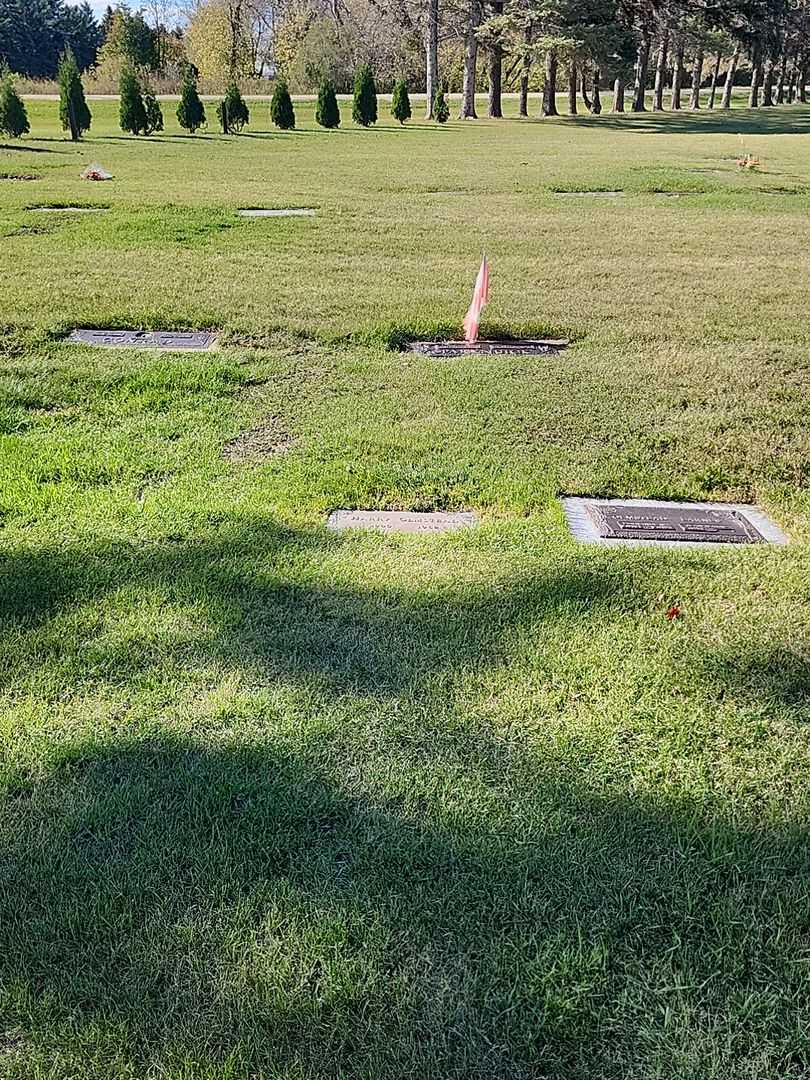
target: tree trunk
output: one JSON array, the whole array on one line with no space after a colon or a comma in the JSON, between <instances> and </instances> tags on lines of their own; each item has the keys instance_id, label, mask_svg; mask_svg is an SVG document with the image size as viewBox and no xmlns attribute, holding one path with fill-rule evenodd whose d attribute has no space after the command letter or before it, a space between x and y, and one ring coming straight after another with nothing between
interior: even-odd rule
<instances>
[{"instance_id":1,"label":"tree trunk","mask_svg":"<svg viewBox=\"0 0 810 1080\"><path fill-rule=\"evenodd\" d=\"M478 44L476 34L481 18L481 7L480 0L470 0L469 14L465 42L462 100L459 119L476 119L475 98L477 59Z\"/></svg>"},{"instance_id":2,"label":"tree trunk","mask_svg":"<svg viewBox=\"0 0 810 1080\"><path fill-rule=\"evenodd\" d=\"M615 113L625 113L625 85L622 79L617 78L614 83L614 94L612 111Z\"/></svg>"},{"instance_id":3,"label":"tree trunk","mask_svg":"<svg viewBox=\"0 0 810 1080\"><path fill-rule=\"evenodd\" d=\"M519 118L528 118L528 98L529 76L529 67L524 63L521 74L519 89L519 103L518 114Z\"/></svg>"},{"instance_id":4,"label":"tree trunk","mask_svg":"<svg viewBox=\"0 0 810 1080\"><path fill-rule=\"evenodd\" d=\"M68 100L68 117L71 136L71 141L79 141L81 135L76 118L76 112L72 92L70 92Z\"/></svg>"},{"instance_id":5,"label":"tree trunk","mask_svg":"<svg viewBox=\"0 0 810 1080\"><path fill-rule=\"evenodd\" d=\"M524 32L524 43L526 47L522 63L521 75L519 93L519 117L524 118L528 118L528 102L529 80L531 65L531 55L529 49L532 37L532 30L531 25L527 25Z\"/></svg>"},{"instance_id":6,"label":"tree trunk","mask_svg":"<svg viewBox=\"0 0 810 1080\"><path fill-rule=\"evenodd\" d=\"M761 81L761 54L759 48L755 47L752 59L752 70L751 83L748 102L749 108L754 108L759 106L759 96Z\"/></svg>"},{"instance_id":7,"label":"tree trunk","mask_svg":"<svg viewBox=\"0 0 810 1080\"><path fill-rule=\"evenodd\" d=\"M780 105L785 102L787 77L788 73L789 51L786 46L782 54L779 72L776 100L776 104Z\"/></svg>"},{"instance_id":8,"label":"tree trunk","mask_svg":"<svg viewBox=\"0 0 810 1080\"><path fill-rule=\"evenodd\" d=\"M592 111L592 102L588 95L587 87L589 71L588 66L583 63L581 75L581 90L582 100L589 112Z\"/></svg>"},{"instance_id":9,"label":"tree trunk","mask_svg":"<svg viewBox=\"0 0 810 1080\"><path fill-rule=\"evenodd\" d=\"M669 36L669 28L665 27L662 32L657 57L653 104L653 111L658 112L663 110L663 98L668 56Z\"/></svg>"},{"instance_id":10,"label":"tree trunk","mask_svg":"<svg viewBox=\"0 0 810 1080\"><path fill-rule=\"evenodd\" d=\"M489 81L488 112L489 118L502 118L502 79L503 47L500 41L494 41L489 48ZM503 0L491 0L492 14L496 16L502 15L504 6Z\"/></svg>"},{"instance_id":11,"label":"tree trunk","mask_svg":"<svg viewBox=\"0 0 810 1080\"><path fill-rule=\"evenodd\" d=\"M763 74L762 97L762 105L765 107L772 107L774 103L773 98L773 87L775 63L773 56L769 55L765 61Z\"/></svg>"},{"instance_id":12,"label":"tree trunk","mask_svg":"<svg viewBox=\"0 0 810 1080\"><path fill-rule=\"evenodd\" d=\"M650 49L650 40L649 31L646 26L641 29L641 35L637 53L634 93L632 105L632 112L645 112L645 98Z\"/></svg>"},{"instance_id":13,"label":"tree trunk","mask_svg":"<svg viewBox=\"0 0 810 1080\"><path fill-rule=\"evenodd\" d=\"M438 84L438 39L439 7L438 0L428 0L427 9L426 52L426 106L425 119L433 119L434 115L433 103Z\"/></svg>"},{"instance_id":14,"label":"tree trunk","mask_svg":"<svg viewBox=\"0 0 810 1080\"><path fill-rule=\"evenodd\" d=\"M798 93L799 101L803 104L807 104L807 97L806 88L808 72L808 68L806 60L803 59L800 69L798 87Z\"/></svg>"},{"instance_id":15,"label":"tree trunk","mask_svg":"<svg viewBox=\"0 0 810 1080\"><path fill-rule=\"evenodd\" d=\"M712 73L712 79L709 98L707 106L709 110L713 110L715 106L717 88L719 79L719 72L723 54L719 52L716 54L714 67Z\"/></svg>"},{"instance_id":16,"label":"tree trunk","mask_svg":"<svg viewBox=\"0 0 810 1080\"><path fill-rule=\"evenodd\" d=\"M675 57L673 67L673 77L671 93L671 109L675 111L680 110L681 106L681 96L684 70L683 66L684 54L684 46L682 41L679 41L675 53Z\"/></svg>"},{"instance_id":17,"label":"tree trunk","mask_svg":"<svg viewBox=\"0 0 810 1080\"><path fill-rule=\"evenodd\" d=\"M788 72L787 82L786 86L785 99L788 104L792 104L795 98L796 65L795 60L791 63Z\"/></svg>"},{"instance_id":18,"label":"tree trunk","mask_svg":"<svg viewBox=\"0 0 810 1080\"><path fill-rule=\"evenodd\" d=\"M736 43L729 64L726 76L721 104L722 110L727 110L731 108L731 102L735 75L741 52L741 45Z\"/></svg>"},{"instance_id":19,"label":"tree trunk","mask_svg":"<svg viewBox=\"0 0 810 1080\"><path fill-rule=\"evenodd\" d=\"M576 59L572 59L569 64L568 81L568 111L571 116L577 115L577 96L578 80Z\"/></svg>"},{"instance_id":20,"label":"tree trunk","mask_svg":"<svg viewBox=\"0 0 810 1080\"><path fill-rule=\"evenodd\" d=\"M546 51L545 62L545 74L542 104L542 112L544 116L558 116L556 105L556 78L558 62L556 50L550 49Z\"/></svg>"},{"instance_id":21,"label":"tree trunk","mask_svg":"<svg viewBox=\"0 0 810 1080\"><path fill-rule=\"evenodd\" d=\"M699 46L696 51L693 63L692 82L692 90L690 100L690 110L695 111L700 110L700 91L702 80L704 57L703 47Z\"/></svg>"},{"instance_id":22,"label":"tree trunk","mask_svg":"<svg viewBox=\"0 0 810 1080\"><path fill-rule=\"evenodd\" d=\"M593 101L592 110L595 115L600 115L602 111L600 92L600 81L601 73L599 68L595 68L593 78Z\"/></svg>"}]
</instances>

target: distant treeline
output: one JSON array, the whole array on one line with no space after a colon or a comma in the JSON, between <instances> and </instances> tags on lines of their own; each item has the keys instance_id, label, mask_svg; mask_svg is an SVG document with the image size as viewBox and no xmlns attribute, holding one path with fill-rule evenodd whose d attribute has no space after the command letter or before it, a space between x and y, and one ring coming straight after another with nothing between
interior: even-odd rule
<instances>
[{"instance_id":1,"label":"distant treeline","mask_svg":"<svg viewBox=\"0 0 810 1080\"><path fill-rule=\"evenodd\" d=\"M810 0L657 0L391 0L385 4L359 0L198 0L191 14L169 29L166 4L154 6L163 19L118 5L97 22L87 3L72 8L60 0L0 0L0 64L27 78L53 79L61 52L69 45L82 72L90 71L91 89L118 87L123 71L132 67L143 84L166 91L179 89L188 69L208 90L263 85L280 77L296 92L313 92L327 81L339 91L351 90L358 63L371 64L379 90L387 92L402 80L411 90L426 91L429 114L438 89L462 92L461 117L476 116L475 92L488 92L487 115L501 116L503 92L518 91L520 114L528 114L530 93L540 93L542 114L556 115L558 93L567 92L569 112L583 108L598 115L605 90L613 94L605 106L617 111L674 108L728 107L733 86L748 86L751 107L806 101L810 52Z\"/></svg>"}]
</instances>

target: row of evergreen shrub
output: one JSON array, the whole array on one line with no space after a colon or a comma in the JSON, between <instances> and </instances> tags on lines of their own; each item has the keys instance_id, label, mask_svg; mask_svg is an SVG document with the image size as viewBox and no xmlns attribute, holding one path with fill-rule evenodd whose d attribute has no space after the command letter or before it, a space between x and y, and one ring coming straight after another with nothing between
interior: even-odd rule
<instances>
[{"instance_id":1,"label":"row of evergreen shrub","mask_svg":"<svg viewBox=\"0 0 810 1080\"><path fill-rule=\"evenodd\" d=\"M162 131L164 124L161 108L147 81L131 66L122 71L120 82L119 122L122 130L138 135ZM61 57L59 71L60 99L60 121L75 141L90 127L92 117L86 102L76 60L68 49ZM30 128L24 104L16 91L10 71L3 69L0 73L0 135L18 137L29 132ZM367 127L377 122L377 93L373 73L369 65L362 65L355 76L352 116L355 123ZM178 122L183 129L194 133L206 123L205 109L198 93L196 73L190 66L184 74L180 102L176 111ZM236 82L232 80L215 111L223 133L239 133L249 120L249 110ZM295 112L287 84L280 79L275 86L270 105L271 121L281 130L295 129ZM340 112L334 87L330 80L324 80L319 89L315 117L318 124L325 128L334 129L340 126ZM407 85L404 79L395 84L391 109L393 118L404 124L412 115ZM450 117L443 89L440 85L434 99L434 118L442 124Z\"/></svg>"}]
</instances>

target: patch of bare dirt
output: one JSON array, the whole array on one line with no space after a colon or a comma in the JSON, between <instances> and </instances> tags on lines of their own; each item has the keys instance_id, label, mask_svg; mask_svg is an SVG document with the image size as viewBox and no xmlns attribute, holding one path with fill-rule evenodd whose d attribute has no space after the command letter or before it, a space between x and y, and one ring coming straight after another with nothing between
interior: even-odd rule
<instances>
[{"instance_id":1,"label":"patch of bare dirt","mask_svg":"<svg viewBox=\"0 0 810 1080\"><path fill-rule=\"evenodd\" d=\"M285 454L293 447L295 440L282 426L276 418L272 418L264 424L242 433L230 440L224 445L222 453L225 460L238 461L264 461Z\"/></svg>"}]
</instances>

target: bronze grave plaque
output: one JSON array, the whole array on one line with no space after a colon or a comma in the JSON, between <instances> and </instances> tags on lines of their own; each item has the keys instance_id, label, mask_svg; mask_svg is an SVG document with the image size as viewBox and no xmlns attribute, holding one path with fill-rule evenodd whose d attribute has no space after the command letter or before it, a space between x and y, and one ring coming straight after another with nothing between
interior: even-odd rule
<instances>
[{"instance_id":1,"label":"bronze grave plaque","mask_svg":"<svg viewBox=\"0 0 810 1080\"><path fill-rule=\"evenodd\" d=\"M734 509L623 505L612 503L586 503L587 511L595 525L599 536L603 538L623 540L651 540L693 543L751 544L764 542L765 538L743 514Z\"/></svg>"},{"instance_id":2,"label":"bronze grave plaque","mask_svg":"<svg viewBox=\"0 0 810 1080\"><path fill-rule=\"evenodd\" d=\"M568 345L568 339L504 339L500 340L481 340L471 343L464 341L414 341L409 346L410 351L435 357L457 357L469 355L546 355L560 351Z\"/></svg>"}]
</instances>

